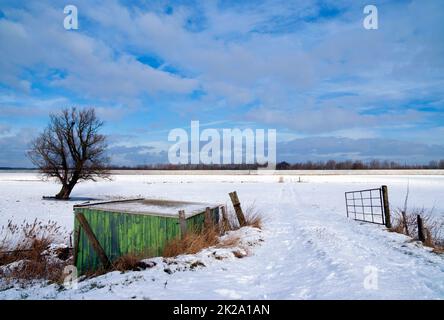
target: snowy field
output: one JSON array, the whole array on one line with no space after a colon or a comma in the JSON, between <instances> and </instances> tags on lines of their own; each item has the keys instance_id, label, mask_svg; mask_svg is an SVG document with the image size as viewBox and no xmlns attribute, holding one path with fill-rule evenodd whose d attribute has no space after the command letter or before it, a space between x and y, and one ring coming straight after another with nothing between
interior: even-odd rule
<instances>
[{"instance_id":1,"label":"snowy field","mask_svg":"<svg viewBox=\"0 0 444 320\"><path fill-rule=\"evenodd\" d=\"M387 184L392 210L402 206L408 184L410 189L409 206L433 211L434 215L444 217L444 176L440 175L318 175L299 176L295 175L276 175L272 176L242 175L114 175L112 181L80 183L72 192L73 201L62 202L41 200L42 195L54 195L60 186L51 182L44 182L34 173L0 173L0 226L11 220L18 223L35 219L56 221L71 231L73 224L72 206L88 198L103 199L130 197L162 198L189 201L229 203L228 193L236 190L243 206L254 204L265 216L263 233L246 232L246 236L265 240L251 249L250 255L241 259L206 259L204 251L199 257L206 266L168 274L160 267L138 272L114 272L92 279L80 282L77 289L59 290L55 285L47 286L36 285L26 288L2 288L0 299L17 299L22 298L55 299L444 299L444 257L433 253L402 235L386 232L382 226L360 223L346 218L344 191L374 188ZM369 270L377 271L377 288L364 286ZM197 259L193 256L182 259Z\"/></svg>"}]
</instances>

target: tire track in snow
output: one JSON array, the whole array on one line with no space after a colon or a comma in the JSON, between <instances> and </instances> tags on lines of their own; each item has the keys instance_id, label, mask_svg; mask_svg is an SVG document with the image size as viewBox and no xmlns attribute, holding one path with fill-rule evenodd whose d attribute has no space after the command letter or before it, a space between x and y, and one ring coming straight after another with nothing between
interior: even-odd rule
<instances>
[{"instance_id":1,"label":"tire track in snow","mask_svg":"<svg viewBox=\"0 0 444 320\"><path fill-rule=\"evenodd\" d=\"M303 299L323 298L322 293L327 291L325 287L330 285L336 281L338 270L341 266L325 252L320 251L306 243L307 237L303 226L298 222L302 216L301 209L298 204L304 203L303 199L297 196L292 184L283 184L270 215L272 219L267 225L269 229L269 235L266 240L266 244L257 254L267 261L265 269L258 278L260 283L267 283L264 296L268 298Z\"/></svg>"}]
</instances>

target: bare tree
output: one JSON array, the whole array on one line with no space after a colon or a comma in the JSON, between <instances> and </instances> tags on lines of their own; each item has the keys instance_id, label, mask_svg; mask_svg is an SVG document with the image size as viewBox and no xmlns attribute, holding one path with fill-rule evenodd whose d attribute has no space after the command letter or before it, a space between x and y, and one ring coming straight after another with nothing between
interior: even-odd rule
<instances>
[{"instance_id":1,"label":"bare tree","mask_svg":"<svg viewBox=\"0 0 444 320\"><path fill-rule=\"evenodd\" d=\"M56 199L68 199L74 187L79 181L90 180L96 181L97 178L109 178L109 173L107 167L109 161L105 154L106 148L106 137L98 132L104 124L98 119L93 108L82 110L72 109L63 109L59 114L50 114L50 122L46 129L32 143L28 155L34 165L38 167L41 173L48 177L55 178L63 185L60 191L56 196Z\"/></svg>"}]
</instances>

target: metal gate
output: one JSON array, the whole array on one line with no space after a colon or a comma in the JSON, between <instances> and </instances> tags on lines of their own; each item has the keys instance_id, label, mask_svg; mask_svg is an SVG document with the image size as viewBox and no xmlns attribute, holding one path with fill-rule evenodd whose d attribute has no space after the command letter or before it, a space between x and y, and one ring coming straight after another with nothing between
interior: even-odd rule
<instances>
[{"instance_id":1,"label":"metal gate","mask_svg":"<svg viewBox=\"0 0 444 320\"><path fill-rule=\"evenodd\" d=\"M374 188L376 189L371 189L355 191L345 192L346 207L347 213L347 217L351 217L355 220L386 225L384 210L383 197L383 193L382 188Z\"/></svg>"}]
</instances>

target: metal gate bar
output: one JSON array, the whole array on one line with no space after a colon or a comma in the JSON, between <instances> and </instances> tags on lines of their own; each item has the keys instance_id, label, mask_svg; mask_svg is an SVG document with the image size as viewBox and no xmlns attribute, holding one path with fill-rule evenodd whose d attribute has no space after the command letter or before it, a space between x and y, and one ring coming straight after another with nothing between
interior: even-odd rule
<instances>
[{"instance_id":1,"label":"metal gate bar","mask_svg":"<svg viewBox=\"0 0 444 320\"><path fill-rule=\"evenodd\" d=\"M376 188L374 189L368 189L355 191L345 192L346 207L347 213L347 217L353 217L354 220L384 225L385 223L384 207L383 205L382 188Z\"/></svg>"}]
</instances>

